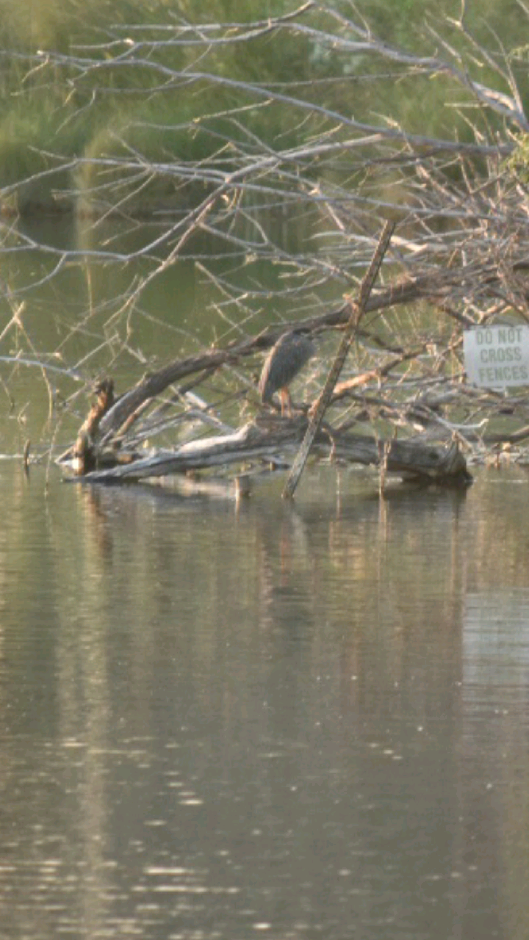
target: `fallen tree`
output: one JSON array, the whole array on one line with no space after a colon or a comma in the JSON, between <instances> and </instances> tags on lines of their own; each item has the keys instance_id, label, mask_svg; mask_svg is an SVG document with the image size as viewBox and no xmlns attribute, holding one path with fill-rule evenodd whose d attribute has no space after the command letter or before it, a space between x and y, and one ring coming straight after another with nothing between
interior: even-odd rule
<instances>
[{"instance_id":1,"label":"fallen tree","mask_svg":"<svg viewBox=\"0 0 529 940\"><path fill-rule=\"evenodd\" d=\"M224 470L232 465L245 465L245 477L260 475L264 464L276 469L286 469L303 438L307 427L307 421L287 419L264 427L257 423L248 424L230 434L217 435L183 444L172 452L160 451L149 456L123 459L107 452L101 454L101 466L83 475L85 481L103 483L137 481L205 470ZM319 457L345 463L381 467L383 471L419 483L434 483L442 485L468 485L472 479L463 456L455 441L448 447L420 442L398 441L376 441L363 436L343 432L333 433L331 428L318 431L313 450ZM113 465L105 467L105 462Z\"/></svg>"},{"instance_id":2,"label":"fallen tree","mask_svg":"<svg viewBox=\"0 0 529 940\"><path fill-rule=\"evenodd\" d=\"M293 450L298 450L283 495L292 497L311 449L320 455L338 461L374 465L380 468L381 489L387 473L398 473L401 477L419 482L466 485L472 480L455 439L448 448L409 442L372 440L323 423L324 415L331 402L337 381L365 312L373 284L395 227L387 222L361 287L358 302L348 301L348 318L341 343L320 395L308 411L308 418L285 421L282 411L280 421L246 424L235 431L191 440L170 452L160 451L143 457L123 447L128 432L152 401L177 378L195 371L202 373L215 370L223 360L219 351L210 354L207 366L199 359L191 363L175 363L150 376L115 402L113 381L105 379L97 388L98 396L79 432L75 447L62 458L70 459L76 473L93 482L105 483L166 477L173 474L244 464L244 487L240 473L236 478L239 493L249 494L251 477L261 470L248 470L249 465L267 463L276 468L282 465ZM368 374L341 384L334 401L339 401L350 389L374 375ZM397 364L411 357L408 353L398 358Z\"/></svg>"},{"instance_id":3,"label":"fallen tree","mask_svg":"<svg viewBox=\"0 0 529 940\"><path fill-rule=\"evenodd\" d=\"M361 286L358 301L348 300L348 318L339 348L320 395L308 411L308 420L285 422L281 408L281 423L265 430L254 422L233 432L190 441L171 452L158 452L145 458L122 449L126 434L148 405L177 377L186 373L186 366L174 364L149 377L115 403L113 382L105 379L97 388L98 396L79 432L75 446L63 459L69 458L77 474L96 482L112 482L159 477L244 463L263 461L279 466L292 449L300 444L282 496L292 497L311 449L335 460L377 465L381 470L381 486L387 472L398 472L402 477L422 481L464 486L472 480L455 440L448 449L396 441L386 442L369 440L323 424L324 415L331 402L336 384L365 312L374 283L394 230L393 223L386 223L370 265ZM215 351L206 367L198 361L186 364L189 371L209 372L218 367L220 353ZM288 333L273 349L289 361L289 347L283 341L297 334ZM339 400L352 386L351 381L342 384L334 401ZM248 495L250 474L246 471L244 493ZM292 372L288 367L288 382L299 369L295 365ZM280 375L284 366L278 366L275 374ZM117 436L112 435L113 424L117 429Z\"/></svg>"}]
</instances>

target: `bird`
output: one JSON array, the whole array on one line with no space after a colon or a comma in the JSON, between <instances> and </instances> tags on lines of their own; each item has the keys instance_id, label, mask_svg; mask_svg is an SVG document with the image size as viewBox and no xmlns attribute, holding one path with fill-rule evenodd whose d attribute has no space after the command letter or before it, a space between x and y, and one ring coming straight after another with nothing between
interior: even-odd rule
<instances>
[{"instance_id":1,"label":"bird","mask_svg":"<svg viewBox=\"0 0 529 940\"><path fill-rule=\"evenodd\" d=\"M285 408L289 408L287 413L292 414L292 403L288 386L308 361L315 353L315 346L311 339L303 333L293 330L281 335L270 351L264 363L258 387L262 403L271 403L275 392L279 392L281 403L281 415L285 414Z\"/></svg>"}]
</instances>

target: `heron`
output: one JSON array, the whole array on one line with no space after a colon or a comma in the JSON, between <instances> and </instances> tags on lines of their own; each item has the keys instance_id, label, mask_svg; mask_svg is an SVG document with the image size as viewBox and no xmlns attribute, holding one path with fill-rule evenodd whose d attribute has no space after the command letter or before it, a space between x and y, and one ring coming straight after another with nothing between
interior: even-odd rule
<instances>
[{"instance_id":1,"label":"heron","mask_svg":"<svg viewBox=\"0 0 529 940\"><path fill-rule=\"evenodd\" d=\"M294 330L283 334L272 347L264 363L258 387L262 403L271 403L275 392L279 392L281 403L281 415L288 407L288 413L292 415L292 402L288 387L298 373L315 353L315 345L308 336L298 331Z\"/></svg>"}]
</instances>

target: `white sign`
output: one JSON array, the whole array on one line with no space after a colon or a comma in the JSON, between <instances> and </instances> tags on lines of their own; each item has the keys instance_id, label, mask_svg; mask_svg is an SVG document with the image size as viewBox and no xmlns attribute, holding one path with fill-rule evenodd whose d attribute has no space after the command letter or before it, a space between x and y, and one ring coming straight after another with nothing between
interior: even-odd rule
<instances>
[{"instance_id":1,"label":"white sign","mask_svg":"<svg viewBox=\"0 0 529 940\"><path fill-rule=\"evenodd\" d=\"M529 326L499 326L481 327L464 332L463 337L465 368L469 382L481 387L500 388L529 384Z\"/></svg>"}]
</instances>

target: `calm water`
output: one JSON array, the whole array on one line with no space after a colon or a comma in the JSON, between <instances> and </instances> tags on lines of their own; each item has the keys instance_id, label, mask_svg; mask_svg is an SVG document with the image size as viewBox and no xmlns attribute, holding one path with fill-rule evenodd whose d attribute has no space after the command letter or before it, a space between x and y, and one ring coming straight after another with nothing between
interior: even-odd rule
<instances>
[{"instance_id":1,"label":"calm water","mask_svg":"<svg viewBox=\"0 0 529 940\"><path fill-rule=\"evenodd\" d=\"M243 940L263 936L275 940L525 940L529 935L529 470L480 471L467 493L414 490L396 484L381 503L374 477L327 468L304 478L293 506L281 501L282 479L270 480L237 508L230 491L187 492L143 486L105 489L63 483L54 467L34 466L26 479L18 460L0 461L0 940ZM32 252L0 256L11 303L0 297L0 423L1 452L20 453L28 436L34 452L66 448L87 412L87 393L69 370L74 366L86 381L108 369L122 392L151 364L239 335L238 315L244 310L243 331L256 332L286 305L289 315L309 313L318 296L291 295L272 267L264 280L256 262L234 258L222 268L237 289L250 291L242 308L189 258L166 270L132 311L122 303L142 273L141 264L103 265L90 258L48 277L57 258ZM47 244L94 248L90 238L54 222L30 235ZM37 358L45 354L55 370L43 382ZM116 248L113 232L96 230Z\"/></svg>"},{"instance_id":2,"label":"calm water","mask_svg":"<svg viewBox=\"0 0 529 940\"><path fill-rule=\"evenodd\" d=\"M246 940L251 937L416 940L526 938L529 934L529 671L528 476L524 470L481 471L467 494L394 488L382 503L370 478L326 470L304 479L294 506L280 501L281 480L269 482L237 508L230 495L190 495L149 487L99 489L61 483L59 476L37 466L27 480L18 465L5 461L0 467L0 498L4 507L0 541L0 938L38 940L140 937L144 940Z\"/></svg>"}]
</instances>

